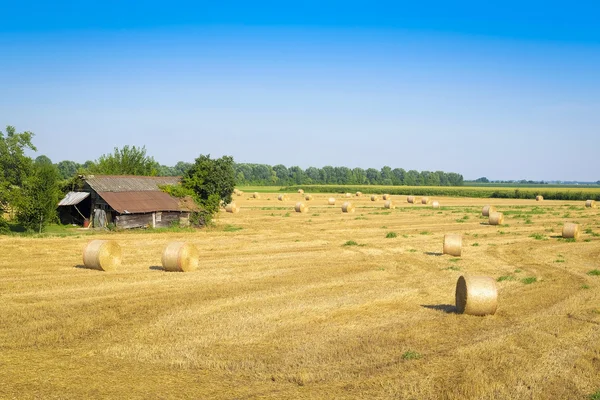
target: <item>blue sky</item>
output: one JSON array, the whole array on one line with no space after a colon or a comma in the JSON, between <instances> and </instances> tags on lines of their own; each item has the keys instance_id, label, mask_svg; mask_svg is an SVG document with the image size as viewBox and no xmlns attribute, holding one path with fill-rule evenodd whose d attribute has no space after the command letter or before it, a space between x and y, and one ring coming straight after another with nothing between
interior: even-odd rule
<instances>
[{"instance_id":1,"label":"blue sky","mask_svg":"<svg viewBox=\"0 0 600 400\"><path fill-rule=\"evenodd\" d=\"M599 180L600 113L600 5L582 2L568 6L550 2L503 2L493 7L476 2L349 2L304 2L300 5L286 5L282 2L160 2L34 2L10 3L0 0L0 90L0 123L35 132L38 150L56 162L65 159L83 162L126 144L147 146L148 152L164 165L193 160L198 154L231 155L239 162L309 166L340 165L365 168L387 166L421 170L442 170L462 173L465 178Z\"/></svg>"}]
</instances>

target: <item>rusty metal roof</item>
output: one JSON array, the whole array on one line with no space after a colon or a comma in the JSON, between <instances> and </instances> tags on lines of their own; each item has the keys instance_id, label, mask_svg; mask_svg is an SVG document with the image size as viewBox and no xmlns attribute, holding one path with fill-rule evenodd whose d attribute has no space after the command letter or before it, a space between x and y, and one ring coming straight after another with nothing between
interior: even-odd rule
<instances>
[{"instance_id":1,"label":"rusty metal roof","mask_svg":"<svg viewBox=\"0 0 600 400\"><path fill-rule=\"evenodd\" d=\"M179 177L156 177L150 176L110 175L86 175L84 178L88 185L96 192L130 192L153 191L160 191L159 185L174 185L179 183L181 178Z\"/></svg>"},{"instance_id":2,"label":"rusty metal roof","mask_svg":"<svg viewBox=\"0 0 600 400\"><path fill-rule=\"evenodd\" d=\"M171 196L169 194L159 191L129 191L127 192L98 192L98 195L104 199L114 210L122 214L154 212L159 211L193 211L193 206L189 206L179 199Z\"/></svg>"},{"instance_id":3,"label":"rusty metal roof","mask_svg":"<svg viewBox=\"0 0 600 400\"><path fill-rule=\"evenodd\" d=\"M74 205L78 204L90 195L90 193L88 192L68 192L65 196L58 204L58 206L67 206Z\"/></svg>"}]
</instances>

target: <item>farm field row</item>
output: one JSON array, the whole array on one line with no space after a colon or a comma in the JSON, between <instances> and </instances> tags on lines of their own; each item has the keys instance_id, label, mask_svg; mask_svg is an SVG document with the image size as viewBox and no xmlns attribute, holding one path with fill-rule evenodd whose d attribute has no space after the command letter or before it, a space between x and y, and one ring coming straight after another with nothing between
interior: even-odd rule
<instances>
[{"instance_id":1,"label":"farm field row","mask_svg":"<svg viewBox=\"0 0 600 400\"><path fill-rule=\"evenodd\" d=\"M442 208L406 203L406 196L394 196L397 209L383 209L383 199L373 202L366 196L347 199L338 193L314 194L307 213L294 213L294 205L303 198L295 192L285 201L277 201L278 191L261 193L260 199L253 199L249 190L234 199L241 210L238 214L221 213L212 227L193 232L125 232L94 234L94 239L115 239L123 249L123 265L115 272L103 272L81 268L81 253L90 237L0 237L0 314L3 320L0 329L0 398L373 398L458 399L505 398L515 399L584 398L600 390L600 209L585 209L582 201L564 201L436 197ZM490 276L497 280L499 307L495 315L482 318L454 313L454 290L458 277L465 274ZM189 273L165 273L160 266L162 249L175 239L193 243L200 252L200 269ZM462 257L441 255L443 238L446 233L463 234ZM504 225L490 226L480 209L491 202L505 215ZM564 222L580 223L582 234L576 242L559 237ZM357 206L354 214L341 213L341 204L349 199ZM337 205L326 205L329 196L337 198Z\"/></svg>"}]
</instances>

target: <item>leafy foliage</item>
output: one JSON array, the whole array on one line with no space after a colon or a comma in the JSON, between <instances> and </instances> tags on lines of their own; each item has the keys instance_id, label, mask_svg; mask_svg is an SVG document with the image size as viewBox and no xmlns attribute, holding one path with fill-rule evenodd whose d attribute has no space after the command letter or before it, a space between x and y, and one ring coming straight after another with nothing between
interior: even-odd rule
<instances>
[{"instance_id":1,"label":"leafy foliage","mask_svg":"<svg viewBox=\"0 0 600 400\"><path fill-rule=\"evenodd\" d=\"M20 194L16 203L17 207L17 219L27 231L37 231L41 233L48 223L52 222L56 216L56 209L60 193L58 183L59 176L58 171L55 166L50 163L49 162L35 163L34 172L24 183Z\"/></svg>"},{"instance_id":2,"label":"leafy foliage","mask_svg":"<svg viewBox=\"0 0 600 400\"><path fill-rule=\"evenodd\" d=\"M159 166L153 157L147 156L145 146L141 147L131 146L126 145L122 149L114 148L113 154L106 154L99 157L95 164L91 165L89 169L91 173L105 174L110 175L132 175L153 176L157 175Z\"/></svg>"}]
</instances>

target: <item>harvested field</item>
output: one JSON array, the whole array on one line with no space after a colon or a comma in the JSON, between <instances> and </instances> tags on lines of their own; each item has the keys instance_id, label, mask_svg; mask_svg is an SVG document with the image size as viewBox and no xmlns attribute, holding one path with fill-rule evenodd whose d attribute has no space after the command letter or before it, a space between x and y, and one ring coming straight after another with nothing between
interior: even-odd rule
<instances>
[{"instance_id":1,"label":"harvested field","mask_svg":"<svg viewBox=\"0 0 600 400\"><path fill-rule=\"evenodd\" d=\"M345 214L327 204L330 196L343 203L344 194L315 194L308 213L293 212L299 194L294 193L291 200L277 201L277 193L263 193L260 199L236 198L240 214L221 213L213 227L195 232L132 232L41 238L0 236L0 316L0 398L251 398L564 399L583 399L600 390L600 276L588 272L600 269L600 209L584 208L581 201L495 199L491 202L504 216L504 224L492 227L480 211L491 199L436 197L443 206L436 210L426 205L406 203L406 196L393 196L397 209L383 209L383 201L370 201L370 196L354 197L355 214ZM497 280L498 308L494 315L483 317L455 314L454 300L457 278L463 274L489 276ZM117 271L105 272L82 268L81 251L90 238L115 240L122 247L122 264ZM200 253L199 269L188 273L165 273L160 265L163 248L173 240L192 243ZM462 258L442 254L443 236L448 233L462 233ZM565 222L579 223L581 233L577 242L560 237Z\"/></svg>"}]
</instances>

